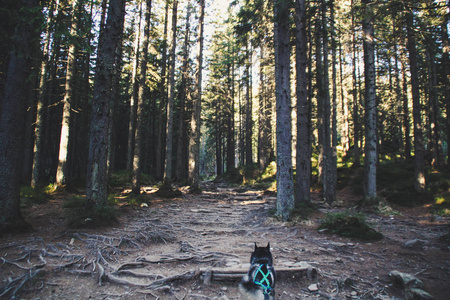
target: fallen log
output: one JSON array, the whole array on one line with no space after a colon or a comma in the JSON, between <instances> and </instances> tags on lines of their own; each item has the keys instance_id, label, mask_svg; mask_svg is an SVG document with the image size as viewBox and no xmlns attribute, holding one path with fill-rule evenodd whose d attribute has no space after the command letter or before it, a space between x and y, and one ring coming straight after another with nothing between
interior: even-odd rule
<instances>
[{"instance_id":1,"label":"fallen log","mask_svg":"<svg viewBox=\"0 0 450 300\"><path fill-rule=\"evenodd\" d=\"M248 271L248 269L226 268L214 268L210 269L206 268L207 269L200 269L201 276L204 276L210 272L212 281L227 281L240 280ZM318 273L316 268L306 265L307 266L291 267L287 267L275 268L276 270L277 276L283 276L297 274L306 277L310 280L316 279Z\"/></svg>"}]
</instances>

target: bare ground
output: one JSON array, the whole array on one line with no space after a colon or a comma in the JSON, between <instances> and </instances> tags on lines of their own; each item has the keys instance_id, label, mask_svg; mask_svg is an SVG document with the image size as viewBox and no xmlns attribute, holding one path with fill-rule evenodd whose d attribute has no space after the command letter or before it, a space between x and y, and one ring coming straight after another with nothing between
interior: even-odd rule
<instances>
[{"instance_id":1,"label":"bare ground","mask_svg":"<svg viewBox=\"0 0 450 300\"><path fill-rule=\"evenodd\" d=\"M449 218L434 217L426 207L400 210L400 216L369 215L368 221L385 236L381 241L373 243L360 242L318 232L318 225L326 212L344 210L344 207L322 208L310 221L299 224L284 223L271 218L276 200L274 196L266 195L261 191L232 188L220 184L206 183L202 195L185 194L179 199L164 200L149 193L150 205L146 207L121 206L120 224L112 228L74 230L66 228L67 214L62 208L63 196L57 196L48 203L25 209L24 214L35 229L33 233L0 238L0 294L2 299L145 299L240 299L237 285L238 279L247 267L254 242L265 246L267 242L271 243L275 267L279 272L276 290L277 299L405 299L404 291L394 285L388 275L390 271L396 270L414 275L424 282L425 289L437 299L450 300L450 258L449 244L439 238L448 232ZM338 197L346 202L346 206L356 198L342 190ZM309 291L308 286L318 283L318 291ZM411 248L404 244L416 239Z\"/></svg>"}]
</instances>

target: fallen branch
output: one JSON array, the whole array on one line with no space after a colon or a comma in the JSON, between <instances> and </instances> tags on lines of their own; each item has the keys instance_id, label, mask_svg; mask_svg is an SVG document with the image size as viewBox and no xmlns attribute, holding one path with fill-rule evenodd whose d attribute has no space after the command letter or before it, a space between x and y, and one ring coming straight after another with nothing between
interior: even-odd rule
<instances>
[{"instance_id":1,"label":"fallen branch","mask_svg":"<svg viewBox=\"0 0 450 300\"><path fill-rule=\"evenodd\" d=\"M200 272L202 275L206 274L211 271L212 275L212 280L215 281L239 280L247 273L248 269L227 269L223 268L223 269L214 268L212 269L201 269ZM303 266L301 267L292 267L276 268L276 272L278 276L282 275L280 276L296 273L303 273L303 275L309 279L314 279L317 275L317 269L313 267L309 266Z\"/></svg>"}]
</instances>

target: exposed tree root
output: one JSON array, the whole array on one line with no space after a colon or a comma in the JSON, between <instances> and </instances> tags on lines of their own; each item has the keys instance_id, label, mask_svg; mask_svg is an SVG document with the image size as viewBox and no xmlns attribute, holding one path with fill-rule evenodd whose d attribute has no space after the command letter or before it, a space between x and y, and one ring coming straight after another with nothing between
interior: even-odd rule
<instances>
[{"instance_id":1,"label":"exposed tree root","mask_svg":"<svg viewBox=\"0 0 450 300\"><path fill-rule=\"evenodd\" d=\"M39 276L42 276L45 272L43 269L39 268L37 269L31 269L27 272L12 280L7 284L3 286L0 287L0 298L6 299L7 298L11 299L15 299L18 293L24 286L26 284Z\"/></svg>"}]
</instances>

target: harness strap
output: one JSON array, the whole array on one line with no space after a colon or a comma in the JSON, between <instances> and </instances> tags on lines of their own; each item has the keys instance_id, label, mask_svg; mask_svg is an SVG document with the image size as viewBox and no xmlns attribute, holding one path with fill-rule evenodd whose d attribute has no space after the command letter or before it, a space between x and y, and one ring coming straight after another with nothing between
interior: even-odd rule
<instances>
[{"instance_id":1,"label":"harness strap","mask_svg":"<svg viewBox=\"0 0 450 300\"><path fill-rule=\"evenodd\" d=\"M267 273L266 271L265 275L261 268L265 265L263 264L261 264L256 271L254 277L254 283L260 286L264 289L264 294L269 294L272 289L272 288L270 285L269 277L271 274L266 264ZM256 280L256 278L259 273L262 275L262 279L260 281Z\"/></svg>"}]
</instances>

